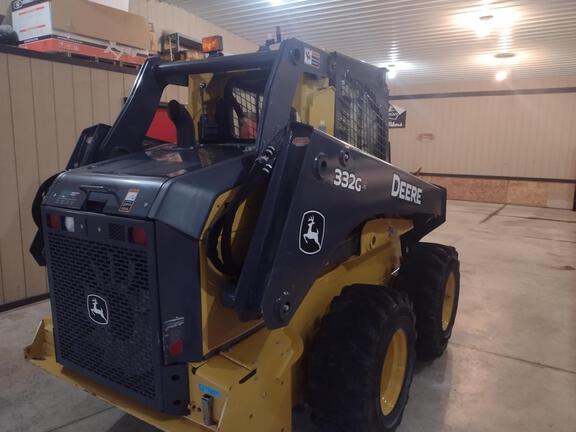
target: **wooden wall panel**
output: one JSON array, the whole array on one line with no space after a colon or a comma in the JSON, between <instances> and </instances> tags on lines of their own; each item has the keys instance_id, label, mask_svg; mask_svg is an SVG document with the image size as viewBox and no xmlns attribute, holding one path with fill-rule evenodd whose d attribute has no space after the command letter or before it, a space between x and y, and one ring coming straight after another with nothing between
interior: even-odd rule
<instances>
[{"instance_id":1,"label":"wooden wall panel","mask_svg":"<svg viewBox=\"0 0 576 432\"><path fill-rule=\"evenodd\" d=\"M91 69L90 72L91 84L92 100L93 112L92 123L96 124L100 123L105 124L110 124L110 110L109 95L108 72L103 70Z\"/></svg>"},{"instance_id":2,"label":"wooden wall panel","mask_svg":"<svg viewBox=\"0 0 576 432\"><path fill-rule=\"evenodd\" d=\"M160 37L162 33L168 33L179 32L192 38L199 41L204 37L219 34L223 36L225 49L226 53L240 53L253 52L257 50L258 46L234 34L183 9L173 5L155 0L130 0L130 12L143 16L150 22L154 24L156 34Z\"/></svg>"},{"instance_id":3,"label":"wooden wall panel","mask_svg":"<svg viewBox=\"0 0 576 432\"><path fill-rule=\"evenodd\" d=\"M75 120L76 136L79 136L84 129L94 124L93 119L92 86L90 69L78 66L72 66L73 76L74 105L75 111Z\"/></svg>"},{"instance_id":4,"label":"wooden wall panel","mask_svg":"<svg viewBox=\"0 0 576 432\"><path fill-rule=\"evenodd\" d=\"M16 159L12 121L12 115L11 96L8 63L8 56L0 53L0 102L0 131L2 131L2 138L0 142L0 200L2 207L0 214L0 265L2 274L0 283L1 291L0 303L6 303L15 301L25 297L25 283L21 236L20 212L18 186L16 167Z\"/></svg>"},{"instance_id":5,"label":"wooden wall panel","mask_svg":"<svg viewBox=\"0 0 576 432\"><path fill-rule=\"evenodd\" d=\"M97 122L110 123L116 118L122 107L124 97L130 89L134 80L134 75L106 71L13 55L0 53L0 129L2 136L0 143L0 200L3 204L0 214L0 304L9 303L48 292L45 271L35 263L28 250L36 230L31 215L31 204L40 182L65 167L81 131Z\"/></svg>"},{"instance_id":6,"label":"wooden wall panel","mask_svg":"<svg viewBox=\"0 0 576 432\"><path fill-rule=\"evenodd\" d=\"M59 170L59 155L57 131L53 71L52 63L47 61L31 59L35 127L37 140L36 145L38 160L42 162L38 164L38 171L39 181L42 181L55 173Z\"/></svg>"},{"instance_id":7,"label":"wooden wall panel","mask_svg":"<svg viewBox=\"0 0 576 432\"><path fill-rule=\"evenodd\" d=\"M27 251L23 255L25 274L26 288L22 297L30 297L46 291L46 285L45 272L40 270L32 257L27 253L28 248L32 241L35 233L35 226L30 215L31 205L40 182L38 153L36 145L36 125L34 111L34 102L31 59L17 56L8 56L9 79L11 90L12 121L16 160L16 176L18 183L18 197L20 209L21 241L20 250Z\"/></svg>"},{"instance_id":8,"label":"wooden wall panel","mask_svg":"<svg viewBox=\"0 0 576 432\"><path fill-rule=\"evenodd\" d=\"M11 4L11 0L0 0L0 14L5 15L7 14L7 10L8 11Z\"/></svg>"},{"instance_id":9,"label":"wooden wall panel","mask_svg":"<svg viewBox=\"0 0 576 432\"><path fill-rule=\"evenodd\" d=\"M110 124L112 125L115 121L117 117L120 112L123 105L123 99L125 94L124 87L124 77L122 73L110 72L108 74L108 85L109 93L108 97L109 103Z\"/></svg>"},{"instance_id":10,"label":"wooden wall panel","mask_svg":"<svg viewBox=\"0 0 576 432\"><path fill-rule=\"evenodd\" d=\"M53 63L54 91L55 102L56 108L55 112L56 128L58 140L59 170L65 169L78 137L76 130L76 114L73 81L73 68L71 65L59 63Z\"/></svg>"}]
</instances>

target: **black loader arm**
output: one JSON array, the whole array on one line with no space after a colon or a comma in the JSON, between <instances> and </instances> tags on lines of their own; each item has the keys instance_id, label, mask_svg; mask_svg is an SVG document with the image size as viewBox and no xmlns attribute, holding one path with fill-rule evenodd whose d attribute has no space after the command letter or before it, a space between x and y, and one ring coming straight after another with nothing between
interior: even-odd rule
<instances>
[{"instance_id":1,"label":"black loader arm","mask_svg":"<svg viewBox=\"0 0 576 432\"><path fill-rule=\"evenodd\" d=\"M414 228L404 240L408 243L418 240L445 221L446 193L444 189L425 182L336 138L302 124L291 124L288 141L279 152L253 238L237 284L234 296L236 310L242 319L251 319L262 314L268 328L284 327L288 323L314 282L326 265L332 264L342 245L369 220L381 217L399 217L413 220Z\"/></svg>"}]
</instances>

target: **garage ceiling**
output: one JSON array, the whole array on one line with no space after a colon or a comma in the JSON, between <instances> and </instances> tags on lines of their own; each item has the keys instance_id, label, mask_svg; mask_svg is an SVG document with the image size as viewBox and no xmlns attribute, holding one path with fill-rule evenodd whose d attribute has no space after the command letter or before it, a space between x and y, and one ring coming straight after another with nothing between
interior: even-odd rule
<instances>
[{"instance_id":1,"label":"garage ceiling","mask_svg":"<svg viewBox=\"0 0 576 432\"><path fill-rule=\"evenodd\" d=\"M506 71L510 77L521 78L574 74L576 70L576 0L461 1L435 0L277 0L268 1L246 0L165 0L221 26L255 43L262 43L277 24L281 26L284 37L296 37L327 50L336 50L374 64L385 65L392 64L399 81L433 82L470 81L493 79L498 71ZM506 54L501 58L493 57L498 54Z\"/></svg>"}]
</instances>

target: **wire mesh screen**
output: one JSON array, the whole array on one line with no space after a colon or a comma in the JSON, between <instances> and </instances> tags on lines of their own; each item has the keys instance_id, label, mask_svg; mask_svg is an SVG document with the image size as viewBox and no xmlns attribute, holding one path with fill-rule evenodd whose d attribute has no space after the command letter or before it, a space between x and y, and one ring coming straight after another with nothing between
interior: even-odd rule
<instances>
[{"instance_id":1,"label":"wire mesh screen","mask_svg":"<svg viewBox=\"0 0 576 432\"><path fill-rule=\"evenodd\" d=\"M232 116L233 136L239 139L255 139L259 120L262 109L263 99L263 95L238 87L232 87L233 109Z\"/></svg>"},{"instance_id":2,"label":"wire mesh screen","mask_svg":"<svg viewBox=\"0 0 576 432\"><path fill-rule=\"evenodd\" d=\"M377 102L371 91L362 83L351 78L350 74L346 74L340 83L340 90L337 97L336 110L335 136L348 143L381 159L387 159L388 151L388 133L386 125L387 119L383 116L384 109Z\"/></svg>"}]
</instances>

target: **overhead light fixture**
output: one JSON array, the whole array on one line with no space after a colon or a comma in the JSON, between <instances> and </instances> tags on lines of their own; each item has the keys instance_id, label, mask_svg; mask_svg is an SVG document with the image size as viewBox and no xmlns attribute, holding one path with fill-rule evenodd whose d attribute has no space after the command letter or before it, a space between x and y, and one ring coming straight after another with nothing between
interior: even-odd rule
<instances>
[{"instance_id":1,"label":"overhead light fixture","mask_svg":"<svg viewBox=\"0 0 576 432\"><path fill-rule=\"evenodd\" d=\"M505 80L508 78L509 74L510 73L506 70L500 70L496 73L495 78L496 80L500 82Z\"/></svg>"},{"instance_id":2,"label":"overhead light fixture","mask_svg":"<svg viewBox=\"0 0 576 432\"><path fill-rule=\"evenodd\" d=\"M494 58L502 60L505 60L510 59L516 57L516 55L515 53L507 52L501 52L503 53L498 53L494 55Z\"/></svg>"},{"instance_id":3,"label":"overhead light fixture","mask_svg":"<svg viewBox=\"0 0 576 432\"><path fill-rule=\"evenodd\" d=\"M402 61L396 61L393 59L388 60L390 61L384 62L377 62L374 64L378 67L388 69L388 77L390 77L390 73L393 69L397 73L406 71L414 69L417 66L413 63Z\"/></svg>"},{"instance_id":4,"label":"overhead light fixture","mask_svg":"<svg viewBox=\"0 0 576 432\"><path fill-rule=\"evenodd\" d=\"M494 15L483 15L478 18L478 22L476 24L476 33L478 37L483 38L488 36L492 33L494 25Z\"/></svg>"},{"instance_id":5,"label":"overhead light fixture","mask_svg":"<svg viewBox=\"0 0 576 432\"><path fill-rule=\"evenodd\" d=\"M513 52L509 51L500 51L496 52L488 52L475 56L477 64L492 66L499 69L506 69L518 64L524 63L530 59L530 54L525 51L517 51Z\"/></svg>"},{"instance_id":6,"label":"overhead light fixture","mask_svg":"<svg viewBox=\"0 0 576 432\"><path fill-rule=\"evenodd\" d=\"M480 10L473 12L464 12L456 14L454 17L455 24L460 27L474 31L478 37L483 38L488 36L496 32L500 34L510 34L512 28L519 18L520 14L516 8L494 8L485 6Z\"/></svg>"},{"instance_id":7,"label":"overhead light fixture","mask_svg":"<svg viewBox=\"0 0 576 432\"><path fill-rule=\"evenodd\" d=\"M284 0L271 0L269 1L270 5L275 6L279 6L283 4L284 2Z\"/></svg>"}]
</instances>

